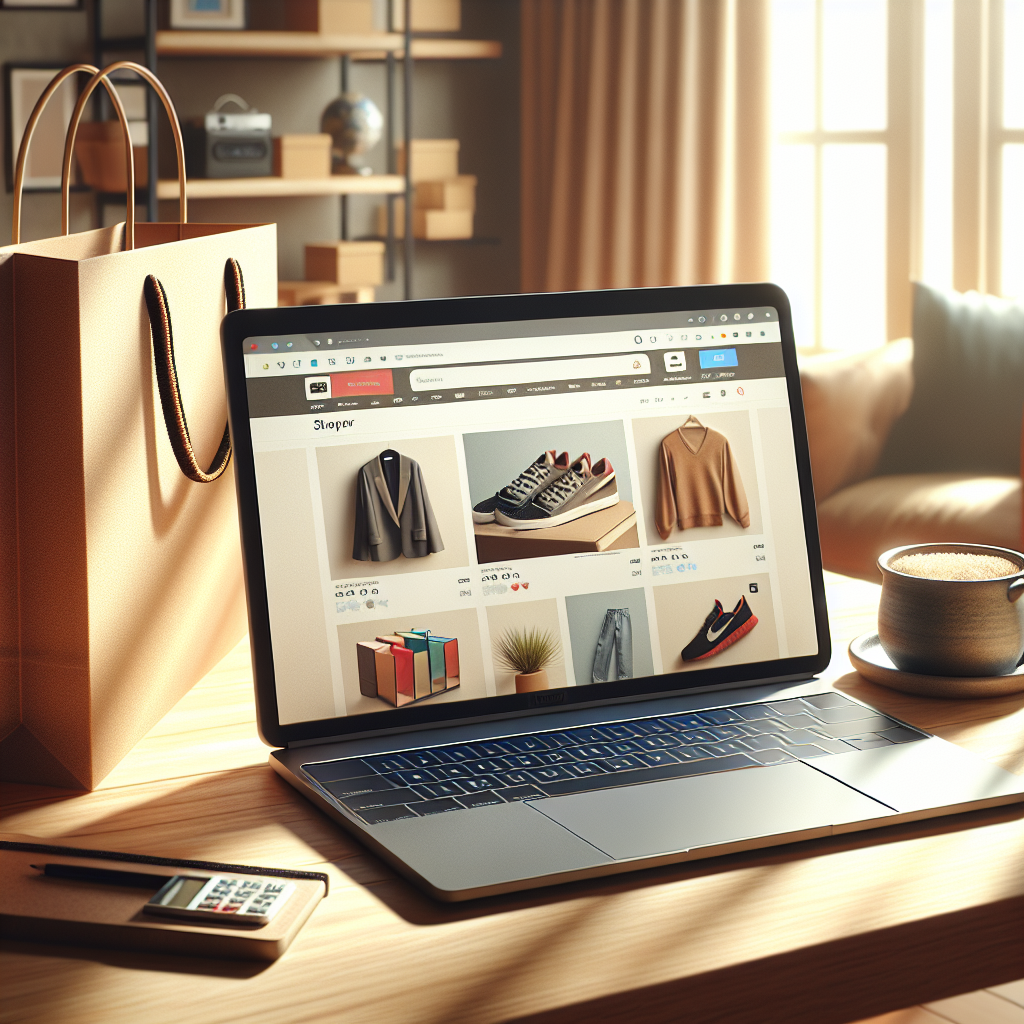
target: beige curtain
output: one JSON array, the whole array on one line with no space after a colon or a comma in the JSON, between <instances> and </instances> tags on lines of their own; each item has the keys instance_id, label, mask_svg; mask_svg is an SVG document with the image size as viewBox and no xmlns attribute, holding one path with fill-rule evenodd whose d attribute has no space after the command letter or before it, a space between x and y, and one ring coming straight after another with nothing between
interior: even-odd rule
<instances>
[{"instance_id":1,"label":"beige curtain","mask_svg":"<svg viewBox=\"0 0 1024 1024\"><path fill-rule=\"evenodd\" d=\"M768 175L769 159L768 0L522 0L522 288L530 291L763 280L768 276Z\"/></svg>"}]
</instances>

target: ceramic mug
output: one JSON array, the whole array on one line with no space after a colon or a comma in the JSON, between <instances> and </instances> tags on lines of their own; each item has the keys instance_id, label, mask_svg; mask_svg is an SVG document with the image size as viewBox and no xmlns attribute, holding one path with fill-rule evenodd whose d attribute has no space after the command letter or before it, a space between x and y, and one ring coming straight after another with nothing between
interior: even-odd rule
<instances>
[{"instance_id":1,"label":"ceramic mug","mask_svg":"<svg viewBox=\"0 0 1024 1024\"><path fill-rule=\"evenodd\" d=\"M929 675L969 677L1005 675L1014 671L1024 653L1024 568L1024 554L996 546L948 543L908 545L887 550L877 560L883 579L878 618L878 634L882 648L896 667L903 671ZM1017 566L1014 574L986 580L945 580L914 576L891 569L891 563L901 556L919 553L959 553L998 556Z\"/></svg>"}]
</instances>

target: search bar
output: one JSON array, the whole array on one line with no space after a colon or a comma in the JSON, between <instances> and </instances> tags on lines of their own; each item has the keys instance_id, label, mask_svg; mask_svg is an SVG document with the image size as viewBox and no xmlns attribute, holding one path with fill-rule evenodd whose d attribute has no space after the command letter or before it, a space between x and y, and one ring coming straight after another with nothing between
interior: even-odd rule
<instances>
[{"instance_id":1,"label":"search bar","mask_svg":"<svg viewBox=\"0 0 1024 1024\"><path fill-rule=\"evenodd\" d=\"M415 392L539 383L553 381L622 376L639 376L651 374L648 355L642 354L623 354L596 357L485 365L424 368L410 371L410 387Z\"/></svg>"}]
</instances>

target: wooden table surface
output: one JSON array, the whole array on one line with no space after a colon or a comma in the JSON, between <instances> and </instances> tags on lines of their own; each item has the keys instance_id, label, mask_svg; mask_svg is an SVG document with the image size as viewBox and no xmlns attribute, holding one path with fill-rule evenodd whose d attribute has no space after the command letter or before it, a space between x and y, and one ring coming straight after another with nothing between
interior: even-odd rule
<instances>
[{"instance_id":1,"label":"wooden table surface","mask_svg":"<svg viewBox=\"0 0 1024 1024\"><path fill-rule=\"evenodd\" d=\"M167 715L95 792L83 794L18 785L4 786L2 830L132 852L328 870L332 890L285 956L271 966L8 942L2 946L0 1021L69 1023L348 1022L441 1024L531 1021L838 1024L1012 980L1021 976L1024 952L1024 807L1015 805L452 906L435 903L418 892L295 793L267 765L267 750L256 737L248 649L243 643ZM960 702L914 698L873 686L851 671L845 650L849 639L873 625L879 588L859 581L828 577L828 599L836 654L824 678L829 684L1024 775L1024 696Z\"/></svg>"}]
</instances>

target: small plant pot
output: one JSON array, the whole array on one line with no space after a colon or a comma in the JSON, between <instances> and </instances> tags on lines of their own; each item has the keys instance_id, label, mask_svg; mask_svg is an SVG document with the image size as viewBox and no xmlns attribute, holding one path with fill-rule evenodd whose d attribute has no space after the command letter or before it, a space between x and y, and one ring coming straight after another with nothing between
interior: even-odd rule
<instances>
[{"instance_id":1,"label":"small plant pot","mask_svg":"<svg viewBox=\"0 0 1024 1024\"><path fill-rule=\"evenodd\" d=\"M550 687L549 680L546 670L542 669L533 673L519 674L515 675L515 685L517 693L523 693L549 689Z\"/></svg>"}]
</instances>

